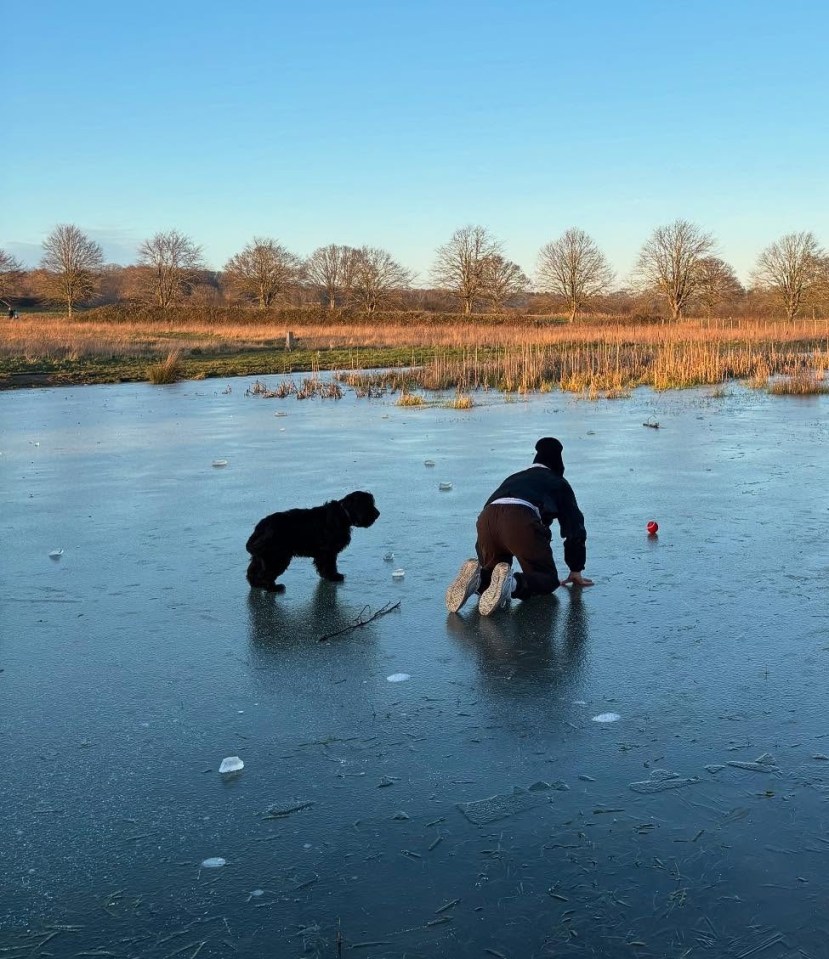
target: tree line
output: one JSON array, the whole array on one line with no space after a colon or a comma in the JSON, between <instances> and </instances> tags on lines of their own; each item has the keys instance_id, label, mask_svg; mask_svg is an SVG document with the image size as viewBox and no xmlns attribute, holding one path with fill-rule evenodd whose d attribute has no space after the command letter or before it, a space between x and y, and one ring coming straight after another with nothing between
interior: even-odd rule
<instances>
[{"instance_id":1,"label":"tree line","mask_svg":"<svg viewBox=\"0 0 829 959\"><path fill-rule=\"evenodd\" d=\"M372 316L380 309L412 304L416 276L383 248L332 244L318 248L304 259L271 237L255 236L243 249L229 258L219 273L207 269L201 246L176 229L158 233L139 244L136 263L125 267L105 266L102 247L74 224L59 224L44 241L39 269L25 270L17 258L0 248L0 300L9 308L25 295L65 306L70 317L75 307L101 300L147 302L163 309L205 297L267 309L298 302L322 304L329 309L350 308ZM808 305L825 307L829 295L829 257L812 232L788 233L762 250L753 269L751 291L744 290L731 266L718 255L715 237L695 224L680 219L655 229L642 246L631 278L633 289L657 302L676 321L692 310L710 315L733 308L752 291L770 296L790 321ZM604 253L586 231L573 227L539 249L533 279L505 255L504 245L485 226L469 225L456 230L436 251L429 278L435 289L454 300L455 308L468 316L481 309L495 312L526 305L528 295L549 295L574 321L578 315L606 304L613 297L615 276ZM616 290L617 299L630 291Z\"/></svg>"}]
</instances>

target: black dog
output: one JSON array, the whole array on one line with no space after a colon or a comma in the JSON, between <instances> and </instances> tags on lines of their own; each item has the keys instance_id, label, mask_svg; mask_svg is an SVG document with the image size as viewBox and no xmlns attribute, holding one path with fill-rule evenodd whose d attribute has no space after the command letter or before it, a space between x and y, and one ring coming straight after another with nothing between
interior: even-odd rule
<instances>
[{"instance_id":1,"label":"black dog","mask_svg":"<svg viewBox=\"0 0 829 959\"><path fill-rule=\"evenodd\" d=\"M369 528L380 515L371 493L356 490L340 500L332 500L319 507L276 512L260 520L245 547L252 557L247 572L247 579L251 586L277 592L284 590L284 585L274 582L286 569L294 556L311 557L319 574L324 579L339 583L345 578L337 569L337 555L350 543L352 526Z\"/></svg>"}]
</instances>

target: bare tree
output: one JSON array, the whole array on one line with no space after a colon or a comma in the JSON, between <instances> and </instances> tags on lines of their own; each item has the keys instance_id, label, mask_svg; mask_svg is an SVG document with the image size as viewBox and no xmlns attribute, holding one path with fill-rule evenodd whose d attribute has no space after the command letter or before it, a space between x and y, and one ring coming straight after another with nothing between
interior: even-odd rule
<instances>
[{"instance_id":1,"label":"bare tree","mask_svg":"<svg viewBox=\"0 0 829 959\"><path fill-rule=\"evenodd\" d=\"M464 314L471 314L475 299L484 294L486 267L487 261L494 257L502 255L502 245L489 232L485 227L470 225L455 231L449 241L438 249L432 271L433 278L437 284L452 291L461 300Z\"/></svg>"},{"instance_id":2,"label":"bare tree","mask_svg":"<svg viewBox=\"0 0 829 959\"><path fill-rule=\"evenodd\" d=\"M378 307L386 302L390 294L405 287L411 282L413 274L401 265L386 250L365 246L356 251L353 286L354 294L368 314L372 316Z\"/></svg>"},{"instance_id":3,"label":"bare tree","mask_svg":"<svg viewBox=\"0 0 829 959\"><path fill-rule=\"evenodd\" d=\"M773 290L783 302L787 317L790 321L796 316L806 295L825 280L826 266L826 254L811 231L787 234L761 252L752 278L759 286Z\"/></svg>"},{"instance_id":4,"label":"bare tree","mask_svg":"<svg viewBox=\"0 0 829 959\"><path fill-rule=\"evenodd\" d=\"M17 293L23 276L23 268L21 263L16 257L4 250L0 249L0 301L9 306L9 299Z\"/></svg>"},{"instance_id":5,"label":"bare tree","mask_svg":"<svg viewBox=\"0 0 829 959\"><path fill-rule=\"evenodd\" d=\"M590 299L605 292L613 279L613 272L605 257L593 240L585 231L577 228L570 228L559 238L546 244L539 252L537 274L539 288L543 291L557 294L565 298L568 306L570 322L574 321L578 311L584 307Z\"/></svg>"},{"instance_id":6,"label":"bare tree","mask_svg":"<svg viewBox=\"0 0 829 959\"><path fill-rule=\"evenodd\" d=\"M645 286L658 290L667 300L673 320L681 317L690 300L699 288L701 277L699 266L700 261L714 252L715 242L711 234L705 233L697 226L680 218L669 225L657 228L641 249L635 271Z\"/></svg>"},{"instance_id":7,"label":"bare tree","mask_svg":"<svg viewBox=\"0 0 829 959\"><path fill-rule=\"evenodd\" d=\"M45 288L48 296L66 302L69 316L72 316L74 304L90 297L96 288L98 274L103 264L103 254L100 245L88 237L76 226L69 223L56 226L43 243L44 252L40 262L44 272Z\"/></svg>"},{"instance_id":8,"label":"bare tree","mask_svg":"<svg viewBox=\"0 0 829 959\"><path fill-rule=\"evenodd\" d=\"M202 250L192 239L174 229L166 232L159 232L141 244L138 251L138 263L142 268L144 292L163 308L169 307L196 280L198 272L204 269Z\"/></svg>"},{"instance_id":9,"label":"bare tree","mask_svg":"<svg viewBox=\"0 0 829 959\"><path fill-rule=\"evenodd\" d=\"M358 251L354 248L346 245L330 244L314 251L304 263L304 272L306 280L317 289L324 298L329 309L336 309L338 298L343 302L348 302L352 290Z\"/></svg>"},{"instance_id":10,"label":"bare tree","mask_svg":"<svg viewBox=\"0 0 829 959\"><path fill-rule=\"evenodd\" d=\"M495 311L501 310L506 303L512 298L526 292L530 285L530 281L518 265L500 255L496 255L489 258L484 262L482 295L490 302Z\"/></svg>"},{"instance_id":11,"label":"bare tree","mask_svg":"<svg viewBox=\"0 0 829 959\"><path fill-rule=\"evenodd\" d=\"M270 238L256 237L240 252L229 259L224 267L224 276L229 287L240 296L256 301L261 309L269 308L285 291L289 284L297 278L300 266L300 259L275 240Z\"/></svg>"},{"instance_id":12,"label":"bare tree","mask_svg":"<svg viewBox=\"0 0 829 959\"><path fill-rule=\"evenodd\" d=\"M730 264L718 257L710 256L701 259L698 264L699 280L696 297L710 319L716 308L739 299L746 293Z\"/></svg>"}]
</instances>

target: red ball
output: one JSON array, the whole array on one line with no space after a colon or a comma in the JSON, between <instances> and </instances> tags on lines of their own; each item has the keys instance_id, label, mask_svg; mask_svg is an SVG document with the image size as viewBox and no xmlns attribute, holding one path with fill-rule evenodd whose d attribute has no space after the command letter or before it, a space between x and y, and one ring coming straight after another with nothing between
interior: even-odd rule
<instances>
[{"instance_id":1,"label":"red ball","mask_svg":"<svg viewBox=\"0 0 829 959\"><path fill-rule=\"evenodd\" d=\"M647 530L650 535L655 535L658 531L659 527L657 521L649 521L647 524Z\"/></svg>"}]
</instances>

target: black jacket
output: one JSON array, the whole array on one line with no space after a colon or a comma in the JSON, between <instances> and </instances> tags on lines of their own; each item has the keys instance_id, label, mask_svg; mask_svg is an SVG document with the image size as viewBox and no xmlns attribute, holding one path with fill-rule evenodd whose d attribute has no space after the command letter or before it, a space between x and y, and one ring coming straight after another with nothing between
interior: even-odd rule
<instances>
[{"instance_id":1,"label":"black jacket","mask_svg":"<svg viewBox=\"0 0 829 959\"><path fill-rule=\"evenodd\" d=\"M564 541L564 554L565 562L570 570L582 572L586 564L586 533L583 515L579 508L573 491L568 481L548 468L541 466L534 466L508 476L486 501L486 507L495 500L503 498L518 498L530 503L538 508L542 523L548 528L556 518L559 523L561 537Z\"/></svg>"}]
</instances>

